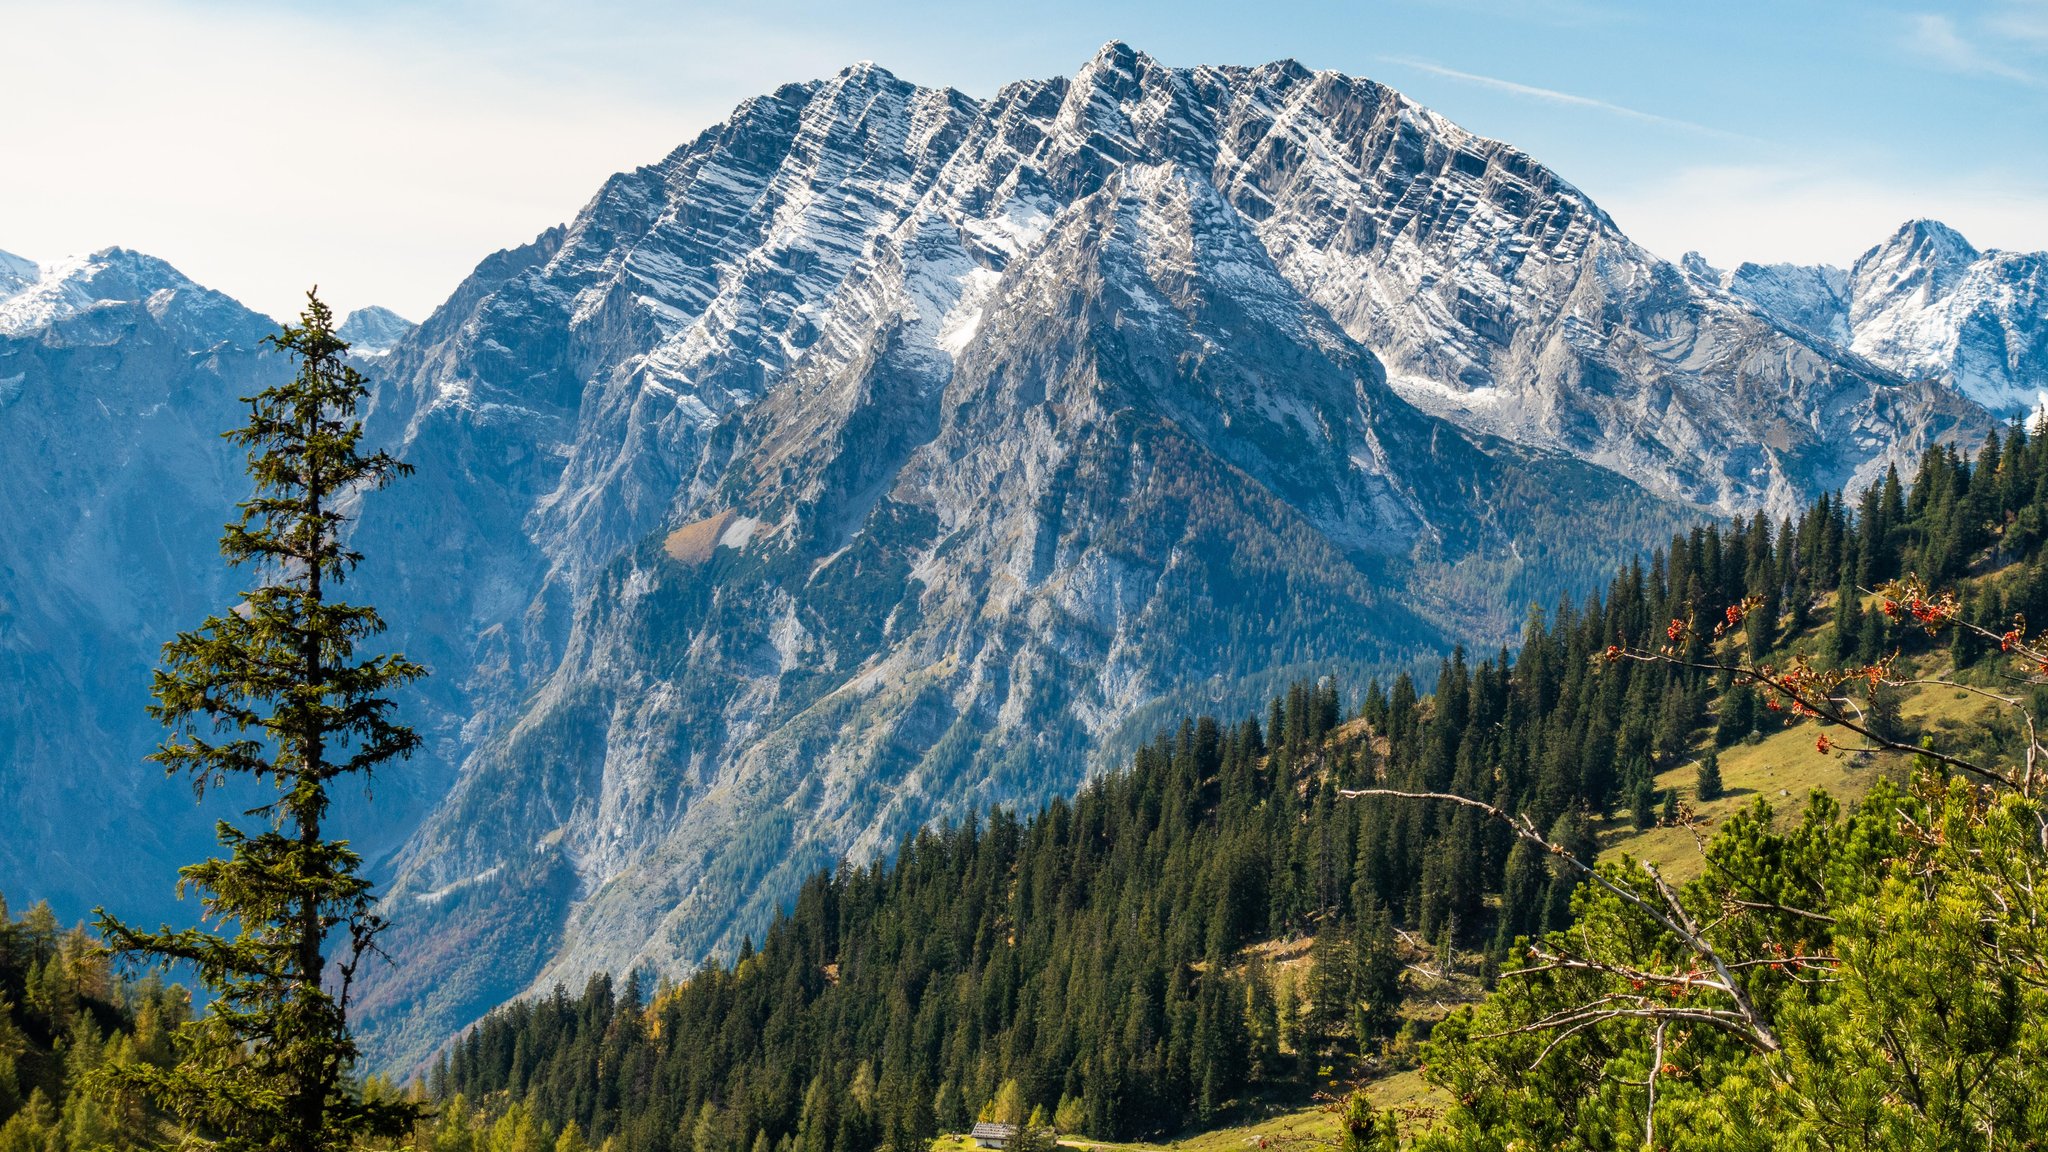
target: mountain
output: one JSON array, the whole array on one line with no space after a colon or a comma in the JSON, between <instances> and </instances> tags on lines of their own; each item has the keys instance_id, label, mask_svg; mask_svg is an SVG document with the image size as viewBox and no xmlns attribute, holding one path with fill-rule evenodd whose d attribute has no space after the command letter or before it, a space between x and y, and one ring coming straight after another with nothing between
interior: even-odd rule
<instances>
[{"instance_id":1,"label":"mountain","mask_svg":"<svg viewBox=\"0 0 2048 1152\"><path fill-rule=\"evenodd\" d=\"M1688 253L1681 263L1689 275L1714 284L1761 307L1772 318L1846 349L1854 338L1849 323L1850 273L1834 267L1784 264L1764 265L1745 263L1726 273L1707 264L1697 253Z\"/></svg>"},{"instance_id":2,"label":"mountain","mask_svg":"<svg viewBox=\"0 0 2048 1152\"><path fill-rule=\"evenodd\" d=\"M171 635L232 604L253 576L223 568L216 539L249 489L238 454L220 436L245 418L239 398L258 391L285 369L260 343L276 324L149 255L113 247L48 267L0 260L0 275L15 269L13 288L0 297L0 492L0 756L0 787L10 799L0 818L0 891L20 901L48 899L69 919L102 904L129 918L191 919L195 909L172 898L176 867L212 852L217 807L194 805L188 788L143 761L163 732L143 711L160 647ZM422 818L404 771L380 783L378 803L342 796L340 808L362 847L383 852Z\"/></svg>"},{"instance_id":3,"label":"mountain","mask_svg":"<svg viewBox=\"0 0 2048 1152\"><path fill-rule=\"evenodd\" d=\"M110 248L43 268L11 256L0 262L0 282L11 282L11 288L0 292L0 335L16 338L37 338L54 347L89 341L104 347L129 337L133 331L120 325L138 310L148 315L150 325L189 350L199 351L258 332L268 323L227 296L193 283L166 263L151 256L119 248ZM64 333L44 335L62 326Z\"/></svg>"},{"instance_id":4,"label":"mountain","mask_svg":"<svg viewBox=\"0 0 2048 1152\"><path fill-rule=\"evenodd\" d=\"M1682 517L1793 504L1873 477L1935 439L1985 428L1983 411L1937 382L1904 380L1641 251L1584 195L1510 146L1477 138L1376 83L1295 66L1173 69L1111 43L1072 77L1010 84L987 101L911 85L870 64L754 99L657 164L612 177L574 221L493 257L384 358L371 432L420 468L414 479L363 501L361 584L392 611L396 643L437 670L419 707L454 789L390 864L397 968L371 986L372 1042L387 1059L414 1059L503 997L602 969L679 971L736 950L818 865L885 852L906 828L987 805L1062 795L1157 717L1203 704L1246 708L1294 672L1410 668L1459 639L1494 646L1513 635L1532 596L1587 586Z\"/></svg>"},{"instance_id":5,"label":"mountain","mask_svg":"<svg viewBox=\"0 0 2048 1152\"><path fill-rule=\"evenodd\" d=\"M368 432L419 471L351 505L364 564L350 593L384 608L391 642L434 671L402 704L428 750L336 815L388 883L399 967L373 979L364 1002L381 1057L415 1059L492 1006L539 984L646 964L673 975L739 949L815 866L885 853L906 828L987 806L1064 795L1169 714L1250 708L1295 675L1426 670L1445 648L1511 641L1534 599L1586 591L1647 542L1700 514L1789 509L1816 493L1863 482L1937 438L1973 438L1986 414L1941 381L1905 378L1638 248L1581 192L1508 145L1476 138L1382 85L1291 64L1173 69L1111 43L1072 76L1012 84L987 101L911 85L870 64L758 97L656 164L612 177L574 220L488 259L420 326L371 309L346 320L374 386ZM1 780L24 798L0 831L0 888L79 914L125 869L122 915L168 914L172 867L207 850L212 809L184 806L141 758L159 737L140 707L160 643L231 602L246 577L221 570L213 541L247 484L218 434L281 365L259 343L273 323L146 256L115 249L50 267L0 260L0 514L0 646L14 691L0 707ZM77 718L51 726L48 702L77 699Z\"/></svg>"},{"instance_id":6,"label":"mountain","mask_svg":"<svg viewBox=\"0 0 2048 1152\"><path fill-rule=\"evenodd\" d=\"M814 875L744 956L648 995L641 972L604 976L500 1009L455 1041L433 1071L443 1132L485 1132L510 1103L547 1139L567 1127L618 1152L669 1152L690 1147L915 1148L988 1112L1043 1110L1069 1138L1159 1143L1207 1130L1211 1146L1255 1145L1257 1132L1214 1130L1316 1103L1331 1083L1391 1085L1404 1021L1486 995L1485 968L1549 930L1554 949L1608 940L1618 923L1572 891L1581 878L1470 809L1339 794L1371 785L1484 799L1573 853L1634 851L1683 876L1703 859L1656 809L1684 794L1688 830L1719 846L1707 875L1724 884L1751 860L1816 861L1856 881L1869 870L1841 868L1849 836L1803 853L1758 853L1773 821L1755 800L1795 781L1831 819L1907 760L1821 756L1812 725L1786 725L1756 692L1656 660L1603 660L1606 647L1680 617L1704 630L1747 596L1795 607L1742 621L1756 650L1823 650L1860 663L1893 652L1991 673L2010 665L1992 634L1930 635L1909 618L1804 611L1820 590L1912 572L2036 619L2048 605L2040 524L2048 503L2048 439L2003 437L1989 478L1939 449L1926 453L1907 498L1868 526L1827 496L1778 529L1760 519L1737 531L1692 530L1668 541L1662 564L1624 568L1584 610L1530 623L1518 656L1441 662L1431 700L1402 680L1348 708L1335 681L1299 682L1247 717L1169 721L1127 763L1028 815L1000 810L904 837L890 862ZM1512 1023L1463 1029L1452 1016L1435 1035L1519 1043L1496 1066L1525 1071L1544 1043ZM1612 1082L1588 1073L1575 1094L1554 1097L1532 1083L1530 1115L1577 1106ZM1440 1047L1424 1060L1448 1107L1461 1083L1441 1072ZM1652 955L1669 937L1645 921L1640 948ZM1707 917L1732 906L1726 889L1698 902ZM1996 913L1960 920L1972 946ZM1745 945L1758 960L1732 971L1765 971L1774 948ZM1540 980L1503 980L1498 995L1521 996ZM1814 829L1780 817L1779 832L1790 843ZM1791 873L1786 889L1819 891L1813 876ZM1814 548L1828 538L1864 539L1866 548ZM1641 1115L1624 1113L1618 1146L1633 1136ZM1615 1030L1647 1052L1647 1029ZM1782 929L1806 941L1813 920ZM1573 1144L1561 1123L1549 1143Z\"/></svg>"},{"instance_id":7,"label":"mountain","mask_svg":"<svg viewBox=\"0 0 2048 1152\"><path fill-rule=\"evenodd\" d=\"M1849 271L1823 266L1744 264L1725 274L1700 262L1686 265L1693 275L1746 299L1781 322L1819 336L1900 374L1937 381L1957 390L1998 415L2019 415L2039 408L2048 392L2048 254L1976 250L1963 236L1939 222L1916 219L1861 256Z\"/></svg>"},{"instance_id":8,"label":"mountain","mask_svg":"<svg viewBox=\"0 0 2048 1152\"><path fill-rule=\"evenodd\" d=\"M39 280L41 273L39 266L35 262L0 250L0 300Z\"/></svg>"},{"instance_id":9,"label":"mountain","mask_svg":"<svg viewBox=\"0 0 2048 1152\"><path fill-rule=\"evenodd\" d=\"M383 307L371 306L351 311L337 328L337 335L351 345L351 353L358 358L383 356L416 327L414 323Z\"/></svg>"},{"instance_id":10,"label":"mountain","mask_svg":"<svg viewBox=\"0 0 2048 1152\"><path fill-rule=\"evenodd\" d=\"M173 630L231 602L213 543L242 487L218 434L235 421L235 397L258 388L267 320L191 282L159 260L121 248L54 265L0 300L0 457L9 463L0 490L0 669L0 785L10 798L0 826L0 889L19 899L50 898L70 917L103 902L140 912L166 911L173 869L208 842L211 824L140 758L154 747L158 730L142 711L157 649ZM114 896L114 877L127 870L158 879L156 899L137 906Z\"/></svg>"}]
</instances>

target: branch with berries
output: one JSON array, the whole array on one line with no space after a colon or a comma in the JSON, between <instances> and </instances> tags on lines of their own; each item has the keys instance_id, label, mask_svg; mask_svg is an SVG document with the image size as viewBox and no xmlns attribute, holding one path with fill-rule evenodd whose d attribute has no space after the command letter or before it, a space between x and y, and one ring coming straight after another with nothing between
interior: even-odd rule
<instances>
[{"instance_id":1,"label":"branch with berries","mask_svg":"<svg viewBox=\"0 0 2048 1152\"><path fill-rule=\"evenodd\" d=\"M1666 643L1654 649L1621 644L1607 646L1601 657L1609 662L1632 660L1718 674L1763 690L1765 709L1785 715L1787 725L1806 718L1841 727L1863 737L1865 745L1844 745L1823 732L1816 737L1815 750L1824 754L1888 751L1920 756L2031 796L2037 785L2036 761L2042 749L2030 710L2018 699L1945 678L1899 676L1897 651L1873 663L1829 668L1818 667L1802 653L1780 665L1717 662L1685 655L1699 635L1689 610L1685 616L1672 619L1665 631ZM2017 776L1963 757L1903 741L1879 730L1842 689L1859 681L1872 690L1880 687L1941 686L1967 691L2017 711L2028 733L2023 771ZM1881 609L1892 620L1913 622L1931 635L1953 625L2000 642L2002 649L2025 663L2031 682L2048 684L2048 647L2029 634L2022 618L2002 635L1965 621L1953 593L1930 594L1911 577L1886 583L1877 590ZM1763 605L1763 597L1753 596L1726 608L1712 630L1713 640L1720 640Z\"/></svg>"}]
</instances>

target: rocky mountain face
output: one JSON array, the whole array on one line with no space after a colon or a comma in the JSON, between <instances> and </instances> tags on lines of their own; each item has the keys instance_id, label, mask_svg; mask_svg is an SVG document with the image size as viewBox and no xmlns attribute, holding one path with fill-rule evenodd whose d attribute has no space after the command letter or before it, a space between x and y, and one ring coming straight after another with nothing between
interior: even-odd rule
<instances>
[{"instance_id":1,"label":"rocky mountain face","mask_svg":"<svg viewBox=\"0 0 2048 1152\"><path fill-rule=\"evenodd\" d=\"M33 261L4 252L0 252L0 300L7 297L36 282L41 276L40 267Z\"/></svg>"},{"instance_id":2,"label":"rocky mountain face","mask_svg":"<svg viewBox=\"0 0 2048 1152\"><path fill-rule=\"evenodd\" d=\"M2042 407L2048 392L2048 253L1978 251L1960 234L1936 221L1920 220L1903 225L1890 239L1864 253L1848 271L1826 266L1744 264L1724 273L1692 257L1686 267L1695 279L1740 295L1777 321L1815 335L1901 375L1945 384L2001 416L2021 415Z\"/></svg>"},{"instance_id":3,"label":"rocky mountain face","mask_svg":"<svg viewBox=\"0 0 2048 1152\"><path fill-rule=\"evenodd\" d=\"M1988 416L1944 376L1896 372L1844 345L1857 324L1853 277L1822 270L1721 274L1666 264L1633 245L1586 196L1512 147L1475 137L1374 82L1297 67L1171 69L1113 43L1070 77L1011 84L986 101L910 85L869 64L755 99L658 163L611 178L576 219L489 259L422 325L368 308L343 324L376 388L367 423L417 474L358 503L356 594L384 609L398 647L435 672L404 704L428 751L336 815L386 879L397 967L377 973L364 1004L378 1057L403 1066L504 998L601 969L682 970L735 950L810 869L880 853L922 822L1057 794L1185 709L1240 712L1300 673L1425 671L1450 644L1509 640L1535 597L1583 586L1683 519L1791 504L1868 478L1937 437L1976 437ZM272 323L149 258L116 249L48 269L0 255L0 668L0 783L22 798L0 829L0 890L81 913L125 876L122 913L148 916L211 826L141 759L159 736L141 709L159 644L229 602L247 577L220 568L213 541L247 484L219 434L282 365L259 345ZM1897 261L1892 299L1967 281L1984 256L1921 278Z\"/></svg>"},{"instance_id":4,"label":"rocky mountain face","mask_svg":"<svg viewBox=\"0 0 2048 1152\"><path fill-rule=\"evenodd\" d=\"M260 345L275 323L191 281L160 260L116 247L47 268L0 254L0 573L0 789L10 798L0 819L0 890L16 900L48 898L69 918L102 903L125 916L189 919L195 910L172 901L175 868L213 850L215 810L201 811L185 788L142 760L162 735L144 711L151 670L171 634L229 606L253 577L222 568L215 540L248 488L239 460L219 434L244 418L239 398L259 391L284 367ZM400 772L371 813L343 798L360 844L386 851L423 816L415 797L439 793Z\"/></svg>"},{"instance_id":5,"label":"rocky mountain face","mask_svg":"<svg viewBox=\"0 0 2048 1152\"><path fill-rule=\"evenodd\" d=\"M1171 69L1113 43L1071 77L1011 84L986 102L910 85L869 64L755 99L657 164L612 178L574 221L484 262L453 298L384 357L372 431L420 468L414 479L364 502L362 585L395 616L397 644L438 672L416 709L456 784L389 866L399 966L372 985L373 1043L388 1060L413 1059L503 997L600 969L679 970L734 950L809 869L882 851L922 821L1059 793L1157 719L1195 705L1240 707L1295 671L1412 667L1455 640L1498 643L1521 618L1532 590L1580 584L1684 515L1771 508L1865 479L1937 436L1979 433L1984 411L1940 382L1904 379L1647 254L1572 186L1507 145L1476 138L1376 83L1297 67Z\"/></svg>"}]
</instances>

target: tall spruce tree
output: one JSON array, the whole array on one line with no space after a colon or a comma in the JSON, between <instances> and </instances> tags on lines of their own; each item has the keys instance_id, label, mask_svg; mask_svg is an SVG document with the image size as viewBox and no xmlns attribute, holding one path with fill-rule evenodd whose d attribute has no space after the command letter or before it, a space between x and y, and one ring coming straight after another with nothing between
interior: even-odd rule
<instances>
[{"instance_id":1,"label":"tall spruce tree","mask_svg":"<svg viewBox=\"0 0 2048 1152\"><path fill-rule=\"evenodd\" d=\"M179 888L199 894L204 914L199 929L138 931L100 910L98 925L113 951L152 963L189 965L214 996L209 1012L180 1030L178 1064L166 1069L135 1063L105 1070L104 1087L138 1091L225 1152L310 1152L406 1131L417 1111L409 1104L365 1100L350 1087L357 1049L346 1022L351 987L384 924L350 844L323 834L332 786L412 753L420 738L392 720L389 691L425 674L400 655L359 657L356 646L384 628L376 610L332 598L360 557L341 542L344 498L408 473L409 467L380 452L364 454L357 408L368 382L348 364L329 309L311 292L298 322L268 339L298 365L294 379L251 397L248 423L223 435L245 449L254 491L220 541L227 562L254 568L258 582L242 603L167 643L150 710L172 733L150 759L189 778L200 798L240 777L275 789L273 800L246 813L264 822L252 831L221 821L216 836L230 854L184 867Z\"/></svg>"}]
</instances>

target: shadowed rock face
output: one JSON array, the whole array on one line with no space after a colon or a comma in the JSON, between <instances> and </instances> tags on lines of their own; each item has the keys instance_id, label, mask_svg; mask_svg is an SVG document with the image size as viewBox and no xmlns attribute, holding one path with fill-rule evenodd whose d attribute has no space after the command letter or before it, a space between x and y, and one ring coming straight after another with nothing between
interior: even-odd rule
<instances>
[{"instance_id":1,"label":"shadowed rock face","mask_svg":"<svg viewBox=\"0 0 2048 1152\"><path fill-rule=\"evenodd\" d=\"M142 761L160 733L143 712L152 664L171 627L230 603L214 542L238 495L217 432L235 422L235 397L256 388L263 319L234 307L225 324L214 324L230 306L158 262L110 249L42 276L32 265L0 307L0 520L0 780L10 798L0 829L0 889L16 902L45 897L72 916L100 902L137 911L163 911L176 865L197 857L210 843L211 820L200 817L184 792ZM128 873L161 881L149 901L123 900Z\"/></svg>"},{"instance_id":2,"label":"shadowed rock face","mask_svg":"<svg viewBox=\"0 0 2048 1152\"><path fill-rule=\"evenodd\" d=\"M388 1060L414 1059L486 1008L529 987L640 964L675 973L736 949L811 868L880 852L925 820L1060 793L1156 719L1186 707L1241 708L1294 672L1414 666L1455 639L1496 642L1518 623L1531 595L1584 585L1689 509L1773 509L1866 477L1938 436L1982 428L1982 411L1936 384L1909 384L1639 250L1582 194L1511 147L1473 137L1383 86L1297 67L1170 69L1112 43L1072 77L1012 84L987 102L909 85L868 64L753 100L659 164L612 178L573 223L493 258L385 358L372 430L421 470L364 505L362 582L437 675L417 704L454 790L390 865L400 967L372 986L373 1041Z\"/></svg>"},{"instance_id":3,"label":"shadowed rock face","mask_svg":"<svg viewBox=\"0 0 2048 1152\"><path fill-rule=\"evenodd\" d=\"M19 905L48 898L67 921L100 904L131 918L191 920L197 909L173 900L176 867L215 852L213 822L251 798L236 791L201 809L185 786L143 760L164 734L143 710L162 643L234 603L257 576L223 568L216 539L249 489L239 455L219 434L247 417L241 399L277 381L288 368L261 345L274 322L194 283L160 260L119 248L45 268L0 258L0 613L0 785L10 799L0 819L0 890ZM343 796L337 814L360 846L376 854L394 849L448 784L400 768L385 780L381 801L366 813L358 796Z\"/></svg>"}]
</instances>

